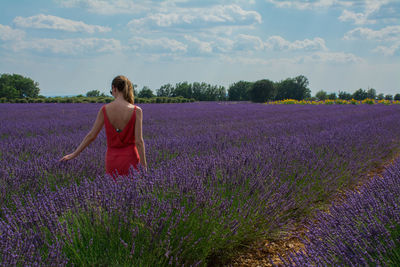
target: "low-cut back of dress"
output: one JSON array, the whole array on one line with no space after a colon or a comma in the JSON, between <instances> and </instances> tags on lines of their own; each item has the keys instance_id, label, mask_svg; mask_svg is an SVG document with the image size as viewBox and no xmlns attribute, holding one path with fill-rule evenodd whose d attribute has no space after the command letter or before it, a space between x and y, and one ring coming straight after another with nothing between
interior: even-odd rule
<instances>
[{"instance_id":1,"label":"low-cut back of dress","mask_svg":"<svg viewBox=\"0 0 400 267\"><path fill-rule=\"evenodd\" d=\"M105 163L106 173L111 175L114 179L118 175L125 175L129 174L129 170L132 165L137 171L137 165L139 161L139 156L137 148L135 144L135 132L136 110L136 105L134 109L132 116L126 126L122 129L116 129L110 122L107 115L106 110L105 104L102 108L104 118L105 128L107 140L107 145L106 158Z\"/></svg>"}]
</instances>

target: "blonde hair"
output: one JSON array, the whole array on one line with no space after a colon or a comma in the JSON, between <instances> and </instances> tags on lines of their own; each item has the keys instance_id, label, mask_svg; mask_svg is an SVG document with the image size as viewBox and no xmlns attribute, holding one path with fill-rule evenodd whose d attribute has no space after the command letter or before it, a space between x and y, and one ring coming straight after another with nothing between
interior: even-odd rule
<instances>
[{"instance_id":1,"label":"blonde hair","mask_svg":"<svg viewBox=\"0 0 400 267\"><path fill-rule=\"evenodd\" d=\"M119 75L114 78L112 82L112 86L114 86L119 91L123 93L123 96L126 101L132 104L134 104L134 93L133 86L130 80L126 77L122 75Z\"/></svg>"}]
</instances>

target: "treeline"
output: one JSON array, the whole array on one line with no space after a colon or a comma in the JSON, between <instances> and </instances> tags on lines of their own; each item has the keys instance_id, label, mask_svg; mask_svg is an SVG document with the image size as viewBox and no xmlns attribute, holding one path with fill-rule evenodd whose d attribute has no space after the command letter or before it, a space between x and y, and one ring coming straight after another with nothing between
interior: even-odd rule
<instances>
[{"instance_id":1,"label":"treeline","mask_svg":"<svg viewBox=\"0 0 400 267\"><path fill-rule=\"evenodd\" d=\"M243 101L262 102L278 100L290 99L301 100L311 98L311 91L308 87L309 83L308 79L305 76L301 75L294 78L288 78L279 82L274 82L270 80L266 79L259 80L255 82L244 81L240 81L233 84L229 87L228 92L228 100L233 101Z\"/></svg>"},{"instance_id":2,"label":"treeline","mask_svg":"<svg viewBox=\"0 0 400 267\"><path fill-rule=\"evenodd\" d=\"M344 91L339 91L338 95L335 94L337 93L327 93L326 91L322 90L317 92L314 98L316 100L321 100L319 101L328 100L334 100L339 99L346 100L350 100L352 99L361 101L366 99L381 100L400 100L400 95L399 93L394 95L389 94L383 95L385 94L381 93L378 94L374 88L370 88L366 90L360 88L352 94L348 93Z\"/></svg>"},{"instance_id":3,"label":"treeline","mask_svg":"<svg viewBox=\"0 0 400 267\"><path fill-rule=\"evenodd\" d=\"M86 93L86 96L80 95L69 97L46 97L38 94L40 91L39 84L31 79L18 74L2 74L0 77L0 103L110 103L114 98L106 95L98 90L93 90ZM175 95L168 97L161 96L157 97L154 96L149 88L144 88L139 94L135 93L135 103L182 103L193 102L196 100L183 97L179 95ZM151 95L147 94L150 90Z\"/></svg>"},{"instance_id":4,"label":"treeline","mask_svg":"<svg viewBox=\"0 0 400 267\"><path fill-rule=\"evenodd\" d=\"M149 87L145 86L138 92L134 84L135 103L175 103L199 101L247 101L258 102L277 101L286 99L303 100L334 100L338 99L347 100L355 99L361 101L365 99L386 100L400 100L400 94L390 95L378 94L375 89L371 88L365 90L360 88L352 94L341 90L337 93L329 93L323 90L318 91L315 96L311 96L311 91L308 87L309 83L308 79L303 75L285 79L278 82L274 82L268 79L262 79L254 82L246 81L239 81L231 84L227 90L224 86L210 84L203 82L180 82L173 85L168 83L153 91ZM31 79L17 74L2 74L0 77L0 102L35 103L47 102L51 103L55 102L62 103L107 103L107 101L113 101L111 97L97 90L93 90L86 93L86 96L80 95L73 97L62 97L48 98L39 95L39 84Z\"/></svg>"},{"instance_id":5,"label":"treeline","mask_svg":"<svg viewBox=\"0 0 400 267\"><path fill-rule=\"evenodd\" d=\"M310 89L308 89L308 79L303 75L293 78L289 78L276 83L269 80L260 80L255 82L241 81L235 83L230 86L228 90L228 100L261 102L276 101L287 99L314 101L334 100L338 99L345 100L352 100L352 99L360 101L367 99L380 100L400 100L400 93L394 95L379 93L373 88L365 90L361 88L357 90L353 93L349 93L344 91L329 93L323 90L318 91L315 96L311 96Z\"/></svg>"},{"instance_id":6,"label":"treeline","mask_svg":"<svg viewBox=\"0 0 400 267\"><path fill-rule=\"evenodd\" d=\"M31 79L18 74L2 74L0 77L0 98L10 99L25 98L29 97L34 98L38 97L40 91L39 84Z\"/></svg>"},{"instance_id":7,"label":"treeline","mask_svg":"<svg viewBox=\"0 0 400 267\"><path fill-rule=\"evenodd\" d=\"M145 97L149 98L156 97L176 97L180 96L189 99L193 99L197 101L243 101L264 102L270 100L277 100L290 98L299 100L311 97L310 90L308 87L308 79L304 76L299 76L294 78L289 78L278 83L265 79L254 82L240 81L233 84L226 90L225 86L214 85L203 82L196 82L192 83L184 82L177 83L173 85L169 83L161 86L160 88L155 90L155 95L151 89L145 86L141 91L134 93L140 97Z\"/></svg>"},{"instance_id":8,"label":"treeline","mask_svg":"<svg viewBox=\"0 0 400 267\"><path fill-rule=\"evenodd\" d=\"M174 86L170 84L166 84L162 86L156 90L156 95L163 97L174 97L181 96L189 99L193 98L197 101L222 101L226 100L226 90L224 86L213 85L202 82L202 83L198 82L190 83L186 82L178 83Z\"/></svg>"},{"instance_id":9,"label":"treeline","mask_svg":"<svg viewBox=\"0 0 400 267\"><path fill-rule=\"evenodd\" d=\"M62 97L49 97L39 96L36 98L29 98L31 97L23 98L13 98L15 99L0 98L0 103L109 103L115 99L113 97L105 96L100 96L90 97L84 96ZM188 99L181 97L161 97L145 98L141 98L135 97L135 103L183 103L194 102L194 99Z\"/></svg>"}]
</instances>

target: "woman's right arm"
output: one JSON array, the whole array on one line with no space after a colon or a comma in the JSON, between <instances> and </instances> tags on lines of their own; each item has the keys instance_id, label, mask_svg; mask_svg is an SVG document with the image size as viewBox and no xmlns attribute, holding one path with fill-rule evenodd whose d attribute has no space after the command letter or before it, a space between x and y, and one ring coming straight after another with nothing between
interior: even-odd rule
<instances>
[{"instance_id":1,"label":"woman's right arm","mask_svg":"<svg viewBox=\"0 0 400 267\"><path fill-rule=\"evenodd\" d=\"M138 107L136 109L135 134L135 143L138 150L139 155L140 159L140 163L147 171L147 165L145 151L145 146L142 133L142 120L143 118L142 109Z\"/></svg>"}]
</instances>

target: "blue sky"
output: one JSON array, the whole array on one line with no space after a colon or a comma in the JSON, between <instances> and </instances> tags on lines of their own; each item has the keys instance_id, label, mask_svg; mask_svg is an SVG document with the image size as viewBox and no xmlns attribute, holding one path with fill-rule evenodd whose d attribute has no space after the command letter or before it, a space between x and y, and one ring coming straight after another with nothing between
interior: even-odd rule
<instances>
[{"instance_id":1,"label":"blue sky","mask_svg":"<svg viewBox=\"0 0 400 267\"><path fill-rule=\"evenodd\" d=\"M93 90L108 92L113 78L120 74L126 75L140 89L147 85L154 91L165 83L190 82L198 81L227 86L239 80L255 81L261 79L276 81L304 74L309 79L312 95L321 89L330 92L346 91L353 92L359 88L374 88L380 93L391 94L400 93L400 0L296 0L290 1L268 0L168 0L164 1L156 0L47 0L1 0L0 5L0 73L18 73L38 81L43 95L74 95Z\"/></svg>"}]
</instances>

